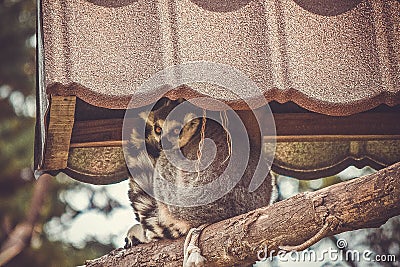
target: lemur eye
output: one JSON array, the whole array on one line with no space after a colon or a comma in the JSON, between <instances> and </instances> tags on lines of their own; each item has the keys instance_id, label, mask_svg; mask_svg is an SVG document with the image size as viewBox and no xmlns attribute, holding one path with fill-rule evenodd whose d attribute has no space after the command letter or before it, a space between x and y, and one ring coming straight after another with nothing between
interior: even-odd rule
<instances>
[{"instance_id":1,"label":"lemur eye","mask_svg":"<svg viewBox=\"0 0 400 267\"><path fill-rule=\"evenodd\" d=\"M159 135L162 133L162 128L158 126L156 126L155 129L155 133Z\"/></svg>"},{"instance_id":2,"label":"lemur eye","mask_svg":"<svg viewBox=\"0 0 400 267\"><path fill-rule=\"evenodd\" d=\"M180 129L178 128L176 128L173 130L174 134L179 135L180 133Z\"/></svg>"}]
</instances>

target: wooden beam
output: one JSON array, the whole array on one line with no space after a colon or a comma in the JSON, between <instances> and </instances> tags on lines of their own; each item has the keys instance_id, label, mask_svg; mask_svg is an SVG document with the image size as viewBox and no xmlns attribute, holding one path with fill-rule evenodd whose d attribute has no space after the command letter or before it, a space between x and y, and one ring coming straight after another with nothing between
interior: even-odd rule
<instances>
[{"instance_id":1,"label":"wooden beam","mask_svg":"<svg viewBox=\"0 0 400 267\"><path fill-rule=\"evenodd\" d=\"M336 117L313 113L284 113L274 114L277 136L287 136L310 135L316 136L321 135L351 135L355 136L380 135L400 135L400 125L399 120L400 114L395 112L369 113L367 112L343 117Z\"/></svg>"},{"instance_id":2,"label":"wooden beam","mask_svg":"<svg viewBox=\"0 0 400 267\"><path fill-rule=\"evenodd\" d=\"M73 143L70 144L70 148L80 148L99 147L121 147L125 142L121 141L123 140L120 140L116 141L105 141L91 142Z\"/></svg>"},{"instance_id":3,"label":"wooden beam","mask_svg":"<svg viewBox=\"0 0 400 267\"><path fill-rule=\"evenodd\" d=\"M344 141L388 140L400 140L400 123L398 123L400 114L387 112L388 113L363 113L345 117L335 117L312 113L282 113L274 114L277 136L276 138L277 142L303 142ZM121 146L123 119L105 119L107 120L77 121L73 129L71 141L71 147Z\"/></svg>"},{"instance_id":4,"label":"wooden beam","mask_svg":"<svg viewBox=\"0 0 400 267\"><path fill-rule=\"evenodd\" d=\"M265 136L264 139L266 141L276 139L276 142L324 142L345 141L370 141L393 140L400 140L400 135L317 135L319 136L313 135L308 135L286 136L281 136L279 135L275 137L271 137Z\"/></svg>"},{"instance_id":5,"label":"wooden beam","mask_svg":"<svg viewBox=\"0 0 400 267\"><path fill-rule=\"evenodd\" d=\"M72 131L71 143L101 142L104 141L122 141L122 129L123 119L102 119L104 120L80 121L76 121Z\"/></svg>"}]
</instances>

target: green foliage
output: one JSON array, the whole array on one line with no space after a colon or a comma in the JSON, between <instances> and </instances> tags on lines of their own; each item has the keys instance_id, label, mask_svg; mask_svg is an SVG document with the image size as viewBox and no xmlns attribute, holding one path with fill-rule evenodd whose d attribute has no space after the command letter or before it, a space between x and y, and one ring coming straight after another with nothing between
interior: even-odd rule
<instances>
[{"instance_id":1,"label":"green foliage","mask_svg":"<svg viewBox=\"0 0 400 267\"><path fill-rule=\"evenodd\" d=\"M0 128L0 145L1 149L0 156L1 156L0 167L2 175L6 176L14 174L16 170L20 170L30 165L32 161L33 150L32 141L34 137L34 120L31 118L13 118L11 119L5 119L1 121Z\"/></svg>"},{"instance_id":2,"label":"green foliage","mask_svg":"<svg viewBox=\"0 0 400 267\"><path fill-rule=\"evenodd\" d=\"M16 225L24 220L30 204L34 183L32 170L34 130L35 119L29 111L34 109L35 89L35 47L36 15L36 0L0 0L0 42L1 46L0 55L0 174L0 247ZM85 260L97 257L106 253L112 249L111 245L103 245L95 241L91 241L82 249L78 249L68 244L58 241L52 241L43 230L43 225L54 217L59 217L66 212L67 204L61 201L59 197L60 192L76 187L78 183L68 182L58 182L54 179L51 189L48 193L31 241L27 248L11 261L6 266L74 266L83 264Z\"/></svg>"},{"instance_id":3,"label":"green foliage","mask_svg":"<svg viewBox=\"0 0 400 267\"><path fill-rule=\"evenodd\" d=\"M32 0L1 0L0 3L0 28L0 42L1 46L0 61L0 85L9 85L13 90L17 90L26 96L33 93L33 88L35 69L35 48L32 46L35 34L36 8L36 1Z\"/></svg>"},{"instance_id":4,"label":"green foliage","mask_svg":"<svg viewBox=\"0 0 400 267\"><path fill-rule=\"evenodd\" d=\"M45 267L73 266L81 265L84 263L84 259L91 259L96 258L110 251L110 246L102 245L96 242L87 243L87 249L77 249L61 242L50 242L44 235L38 238L42 238L38 245L36 243L37 249L34 244L28 248L6 265L10 267L31 266Z\"/></svg>"},{"instance_id":5,"label":"green foliage","mask_svg":"<svg viewBox=\"0 0 400 267\"><path fill-rule=\"evenodd\" d=\"M0 232L0 243L5 240L9 231L19 222L23 219L30 200L30 194L32 187L32 183L28 183L29 174L24 177L21 172L31 167L33 156L34 119L27 117L19 117L15 111L13 100L18 95L27 96L34 93L34 75L32 68L35 64L35 48L27 42L35 34L35 1L21 1L1 0L0 5L0 19L2 27L0 27L0 42L1 46L0 55L0 166L0 224L2 228Z\"/></svg>"}]
</instances>

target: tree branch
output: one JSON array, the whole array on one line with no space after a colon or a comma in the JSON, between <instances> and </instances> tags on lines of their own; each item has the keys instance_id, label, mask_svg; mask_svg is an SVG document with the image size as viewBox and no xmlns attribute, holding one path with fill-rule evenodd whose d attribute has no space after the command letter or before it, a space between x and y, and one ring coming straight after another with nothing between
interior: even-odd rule
<instances>
[{"instance_id":1,"label":"tree branch","mask_svg":"<svg viewBox=\"0 0 400 267\"><path fill-rule=\"evenodd\" d=\"M32 236L33 229L38 219L46 194L50 183L52 179L51 175L46 174L42 174L36 182L32 195L30 208L27 212L25 221L18 224L10 234L8 238L1 247L0 254L0 266L2 266L8 262L13 258L19 254L26 246L29 242Z\"/></svg>"},{"instance_id":2,"label":"tree branch","mask_svg":"<svg viewBox=\"0 0 400 267\"><path fill-rule=\"evenodd\" d=\"M308 246L318 241L324 237L347 231L363 228L378 227L383 224L390 218L400 214L400 162L373 174L344 182L310 193L302 193L268 207L258 209L248 213L210 225L202 233L200 239L200 246L202 253L208 260L207 266L222 266L243 265L255 262L257 258L257 252L267 247L269 253L273 250L278 251L280 246L292 245L296 248L303 248L304 243ZM127 250L118 249L98 259L86 261L86 266L182 266L184 237L176 240L165 240L136 246Z\"/></svg>"}]
</instances>

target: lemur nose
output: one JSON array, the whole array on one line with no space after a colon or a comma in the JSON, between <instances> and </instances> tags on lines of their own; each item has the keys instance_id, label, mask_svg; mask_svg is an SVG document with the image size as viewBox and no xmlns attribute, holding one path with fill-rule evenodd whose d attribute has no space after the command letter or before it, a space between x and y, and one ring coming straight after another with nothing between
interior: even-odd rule
<instances>
[{"instance_id":1,"label":"lemur nose","mask_svg":"<svg viewBox=\"0 0 400 267\"><path fill-rule=\"evenodd\" d=\"M167 138L163 138L162 141L161 145L163 149L171 149L173 146L172 142L170 142Z\"/></svg>"}]
</instances>

